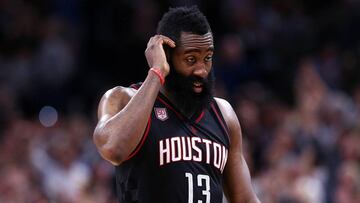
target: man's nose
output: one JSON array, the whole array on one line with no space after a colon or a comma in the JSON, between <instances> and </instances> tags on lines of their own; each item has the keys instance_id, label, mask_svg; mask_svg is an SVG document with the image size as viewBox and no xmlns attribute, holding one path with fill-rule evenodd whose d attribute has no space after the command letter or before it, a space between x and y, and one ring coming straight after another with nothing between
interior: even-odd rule
<instances>
[{"instance_id":1,"label":"man's nose","mask_svg":"<svg viewBox=\"0 0 360 203\"><path fill-rule=\"evenodd\" d=\"M205 65L203 64L202 64L197 67L195 69L193 73L194 75L202 78L207 78L208 74L208 70L207 70Z\"/></svg>"}]
</instances>

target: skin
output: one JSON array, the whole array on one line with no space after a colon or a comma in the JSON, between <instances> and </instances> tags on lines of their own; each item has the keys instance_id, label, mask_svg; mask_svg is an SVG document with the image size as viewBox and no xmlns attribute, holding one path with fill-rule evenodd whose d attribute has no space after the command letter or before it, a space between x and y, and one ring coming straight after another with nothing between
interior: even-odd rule
<instances>
[{"instance_id":1,"label":"skin","mask_svg":"<svg viewBox=\"0 0 360 203\"><path fill-rule=\"evenodd\" d=\"M130 154L135 148L140 141L145 129L156 98L160 90L172 101L172 93L167 91L161 86L159 78L150 70L143 84L139 90L135 90L131 88L117 87L111 89L105 93L100 102L98 110L98 116L99 120L95 130L93 138L98 150L103 158L115 165L120 165ZM180 44L176 47L174 41L164 36L156 35L149 40L145 54L149 67L158 68L165 77L169 74L170 70L163 47L165 44L175 49L171 59L175 69L180 73L186 76L192 75L206 78L212 67L212 58L214 49L212 33L207 33L204 35L199 35L182 32L180 40ZM230 202L260 202L252 189L249 171L242 152L242 137L241 128L235 113L230 104L225 99L215 98L218 104L229 129L230 135L230 146L228 160L224 172L224 192ZM193 89L196 92L202 92L202 84L195 83Z\"/></svg>"},{"instance_id":2,"label":"skin","mask_svg":"<svg viewBox=\"0 0 360 203\"><path fill-rule=\"evenodd\" d=\"M210 72L212 65L212 58L214 49L213 42L212 34L208 33L204 35L199 35L189 33L181 35L181 43L177 49L175 49L172 59L174 66L179 73L187 76L191 75L197 76L203 78L207 78L209 72ZM202 84L194 84L194 91L198 93L202 92ZM164 90L165 94L171 96L171 92L167 92ZM176 68L180 66L182 68ZM190 66L192 68L186 68Z\"/></svg>"}]
</instances>

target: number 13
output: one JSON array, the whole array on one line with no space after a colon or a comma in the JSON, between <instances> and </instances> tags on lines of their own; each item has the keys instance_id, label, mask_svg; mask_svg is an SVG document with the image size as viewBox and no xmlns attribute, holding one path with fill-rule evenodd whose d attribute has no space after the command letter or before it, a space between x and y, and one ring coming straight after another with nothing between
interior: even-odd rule
<instances>
[{"instance_id":1,"label":"number 13","mask_svg":"<svg viewBox=\"0 0 360 203\"><path fill-rule=\"evenodd\" d=\"M203 180L205 180L205 190L202 190L202 194L206 196L206 203L210 203L210 179L208 175L198 174L197 177L197 186L202 187L203 183ZM187 178L188 182L188 203L193 203L193 175L190 173L185 173L185 177ZM197 203L201 203L203 202L202 200L198 200Z\"/></svg>"}]
</instances>

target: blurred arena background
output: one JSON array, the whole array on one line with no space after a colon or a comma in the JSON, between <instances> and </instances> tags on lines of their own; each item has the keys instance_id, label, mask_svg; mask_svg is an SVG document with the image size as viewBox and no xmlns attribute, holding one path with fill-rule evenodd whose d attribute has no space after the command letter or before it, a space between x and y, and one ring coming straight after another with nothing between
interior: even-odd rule
<instances>
[{"instance_id":1,"label":"blurred arena background","mask_svg":"<svg viewBox=\"0 0 360 203\"><path fill-rule=\"evenodd\" d=\"M216 94L229 100L235 109L242 125L244 150L252 174L254 187L263 203L355 203L360 201L360 0L225 0L221 1L179 0L112 0L106 1L84 0L0 0L0 203L115 203L113 167L99 157L92 141L92 133L96 123L96 108L102 94L108 89L117 85L126 86L144 79L148 68L144 55L148 38L155 33L156 23L169 6L197 4L208 18L214 33L216 50L214 65L217 81Z\"/></svg>"}]
</instances>

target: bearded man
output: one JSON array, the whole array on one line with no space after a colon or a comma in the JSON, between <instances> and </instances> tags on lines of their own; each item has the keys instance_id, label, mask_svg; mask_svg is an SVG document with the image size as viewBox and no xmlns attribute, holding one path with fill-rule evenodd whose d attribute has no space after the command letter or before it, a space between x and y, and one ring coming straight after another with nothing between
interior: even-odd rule
<instances>
[{"instance_id":1,"label":"bearded man","mask_svg":"<svg viewBox=\"0 0 360 203\"><path fill-rule=\"evenodd\" d=\"M212 62L214 51L213 34L206 18L197 7L176 7L164 14L158 25L157 34L149 40L145 54L149 66L149 70L144 82L127 87L116 87L106 92L100 102L98 110L98 123L94 132L94 141L101 156L115 166L116 172L117 195L120 203L144 202L163 203L175 202L184 203L203 202L210 203L222 203L224 193L229 202L259 202L252 188L249 171L242 152L242 136L239 122L233 109L227 101L213 96L213 85L214 77L212 69Z\"/></svg>"}]
</instances>

